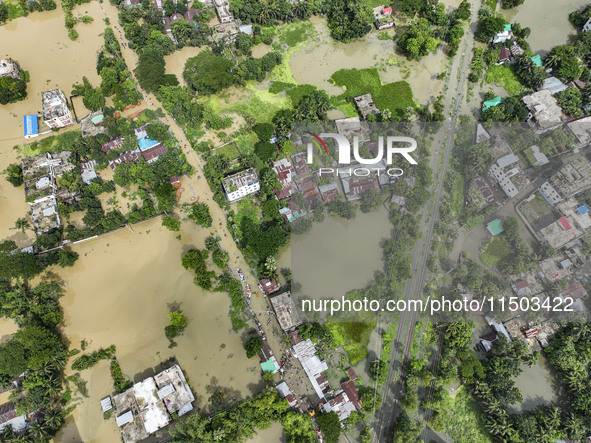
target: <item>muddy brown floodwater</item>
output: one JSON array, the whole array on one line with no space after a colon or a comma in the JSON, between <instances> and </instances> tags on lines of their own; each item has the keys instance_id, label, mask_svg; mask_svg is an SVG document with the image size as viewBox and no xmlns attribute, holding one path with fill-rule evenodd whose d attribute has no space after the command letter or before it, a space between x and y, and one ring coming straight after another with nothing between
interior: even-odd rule
<instances>
[{"instance_id":1,"label":"muddy brown floodwater","mask_svg":"<svg viewBox=\"0 0 591 443\"><path fill-rule=\"evenodd\" d=\"M424 57L419 61L409 61L395 53L395 43L391 40L378 40L378 32L372 32L361 38L347 43L338 42L331 39L325 19L314 16L310 19L318 34L317 41L302 49L293 53L290 59L290 65L294 78L298 83L314 85L325 90L332 95L337 95L343 92L342 88L331 84L329 80L333 73L341 69L366 68L377 67L383 83L405 80L411 85L415 101L424 105L432 96L437 96L444 82L436 79L437 74L444 71L447 65L447 57L443 54L441 49ZM382 32L392 35L396 32L391 28Z\"/></svg>"},{"instance_id":2,"label":"muddy brown floodwater","mask_svg":"<svg viewBox=\"0 0 591 443\"><path fill-rule=\"evenodd\" d=\"M183 73L185 64L188 58L195 57L204 48L186 46L179 50L178 50L169 55L165 56L166 68L166 73L176 75L178 80L181 85L185 86L186 83L183 77Z\"/></svg>"},{"instance_id":3,"label":"muddy brown floodwater","mask_svg":"<svg viewBox=\"0 0 591 443\"><path fill-rule=\"evenodd\" d=\"M547 53L552 47L567 43L569 34L574 34L576 31L569 21L568 18L569 13L575 10L580 9L589 3L587 0L526 0L523 4L514 9L508 10L500 10L506 18L513 23L518 22L524 27L529 27L531 30L531 34L527 39L533 51L536 52Z\"/></svg>"}]
</instances>

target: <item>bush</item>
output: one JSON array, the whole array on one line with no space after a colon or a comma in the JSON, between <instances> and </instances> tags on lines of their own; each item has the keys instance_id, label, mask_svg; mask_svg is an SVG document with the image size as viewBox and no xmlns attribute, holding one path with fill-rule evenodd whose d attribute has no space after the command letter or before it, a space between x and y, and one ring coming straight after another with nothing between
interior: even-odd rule
<instances>
[{"instance_id":1,"label":"bush","mask_svg":"<svg viewBox=\"0 0 591 443\"><path fill-rule=\"evenodd\" d=\"M100 349L90 354L83 355L75 360L72 364L71 369L78 371L83 370L94 366L99 361L103 359L107 359L111 358L115 355L116 349L115 345L112 345L106 349Z\"/></svg>"},{"instance_id":2,"label":"bush","mask_svg":"<svg viewBox=\"0 0 591 443\"><path fill-rule=\"evenodd\" d=\"M180 231L181 221L178 219L174 217L170 216L164 216L162 220L162 225L171 231L175 232Z\"/></svg>"},{"instance_id":3,"label":"bush","mask_svg":"<svg viewBox=\"0 0 591 443\"><path fill-rule=\"evenodd\" d=\"M254 336L256 337L252 337L244 344L244 348L246 352L247 358L251 358L255 356L261 351L263 347L263 343L262 339L258 336Z\"/></svg>"},{"instance_id":4,"label":"bush","mask_svg":"<svg viewBox=\"0 0 591 443\"><path fill-rule=\"evenodd\" d=\"M125 391L132 386L132 382L128 378L124 376L122 372L119 364L114 357L111 362L110 369L111 375L113 379L114 383L114 388L116 392L121 393Z\"/></svg>"}]
</instances>

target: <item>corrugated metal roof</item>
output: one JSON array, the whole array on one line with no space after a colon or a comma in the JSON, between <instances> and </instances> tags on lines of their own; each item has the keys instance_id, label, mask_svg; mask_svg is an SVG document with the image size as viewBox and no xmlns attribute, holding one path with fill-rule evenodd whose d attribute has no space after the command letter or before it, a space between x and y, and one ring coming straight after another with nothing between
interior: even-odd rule
<instances>
[{"instance_id":1,"label":"corrugated metal roof","mask_svg":"<svg viewBox=\"0 0 591 443\"><path fill-rule=\"evenodd\" d=\"M118 417L116 417L116 422L119 427L131 422L134 420L132 411L129 411L125 413Z\"/></svg>"},{"instance_id":2,"label":"corrugated metal roof","mask_svg":"<svg viewBox=\"0 0 591 443\"><path fill-rule=\"evenodd\" d=\"M174 385L171 383L157 391L158 398L161 399L161 400L175 391Z\"/></svg>"},{"instance_id":3,"label":"corrugated metal roof","mask_svg":"<svg viewBox=\"0 0 591 443\"><path fill-rule=\"evenodd\" d=\"M23 118L24 136L37 135L38 133L38 120L37 115L24 115Z\"/></svg>"}]
</instances>

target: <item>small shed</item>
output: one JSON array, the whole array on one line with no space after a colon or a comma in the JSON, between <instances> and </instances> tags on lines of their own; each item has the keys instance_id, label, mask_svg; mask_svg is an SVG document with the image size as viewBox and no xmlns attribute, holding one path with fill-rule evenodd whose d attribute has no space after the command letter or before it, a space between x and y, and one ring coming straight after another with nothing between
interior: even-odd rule
<instances>
[{"instance_id":1,"label":"small shed","mask_svg":"<svg viewBox=\"0 0 591 443\"><path fill-rule=\"evenodd\" d=\"M103 398L100 402L101 408L103 412L108 412L106 411L112 410L113 406L112 405L111 398L109 397L105 397L107 398Z\"/></svg>"},{"instance_id":2,"label":"small shed","mask_svg":"<svg viewBox=\"0 0 591 443\"><path fill-rule=\"evenodd\" d=\"M134 419L132 411L129 411L117 417L116 418L116 422L119 428L120 427L121 427L128 423L132 422Z\"/></svg>"},{"instance_id":3,"label":"small shed","mask_svg":"<svg viewBox=\"0 0 591 443\"><path fill-rule=\"evenodd\" d=\"M533 63L536 67L542 67L543 65L542 59L540 55L538 54L532 56L531 59Z\"/></svg>"},{"instance_id":4,"label":"small shed","mask_svg":"<svg viewBox=\"0 0 591 443\"><path fill-rule=\"evenodd\" d=\"M24 137L28 139L28 138L35 137L39 135L38 123L38 119L37 115L24 115L23 118Z\"/></svg>"},{"instance_id":5,"label":"small shed","mask_svg":"<svg viewBox=\"0 0 591 443\"><path fill-rule=\"evenodd\" d=\"M487 224L487 228L492 235L495 236L503 232L503 228L502 221L498 218Z\"/></svg>"}]
</instances>

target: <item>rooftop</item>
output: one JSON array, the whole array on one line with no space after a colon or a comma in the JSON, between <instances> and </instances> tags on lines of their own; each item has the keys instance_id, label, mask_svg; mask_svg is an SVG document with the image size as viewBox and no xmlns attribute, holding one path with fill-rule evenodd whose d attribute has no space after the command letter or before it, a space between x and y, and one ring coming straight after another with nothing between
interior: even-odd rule
<instances>
[{"instance_id":1,"label":"rooftop","mask_svg":"<svg viewBox=\"0 0 591 443\"><path fill-rule=\"evenodd\" d=\"M548 89L543 89L539 91L522 97L523 102L539 126L539 132L543 132L560 124L564 119L561 109L556 100Z\"/></svg>"},{"instance_id":2,"label":"rooftop","mask_svg":"<svg viewBox=\"0 0 591 443\"><path fill-rule=\"evenodd\" d=\"M250 168L226 177L223 180L223 185L227 192L232 192L236 190L253 184L258 182L258 176L253 168Z\"/></svg>"},{"instance_id":3,"label":"rooftop","mask_svg":"<svg viewBox=\"0 0 591 443\"><path fill-rule=\"evenodd\" d=\"M566 164L559 169L551 178L552 185L558 192L567 197L570 197L591 187L591 164L585 156L581 156L571 162Z\"/></svg>"},{"instance_id":4,"label":"rooftop","mask_svg":"<svg viewBox=\"0 0 591 443\"><path fill-rule=\"evenodd\" d=\"M503 228L502 221L498 218L486 224L489 231L493 236L499 234L503 232Z\"/></svg>"},{"instance_id":5,"label":"rooftop","mask_svg":"<svg viewBox=\"0 0 591 443\"><path fill-rule=\"evenodd\" d=\"M57 117L60 117L70 112L69 111L66 98L62 91L58 89L53 89L53 90L42 92L42 100L43 116L44 120L50 120Z\"/></svg>"},{"instance_id":6,"label":"rooftop","mask_svg":"<svg viewBox=\"0 0 591 443\"><path fill-rule=\"evenodd\" d=\"M280 325L283 330L287 331L302 323L301 322L300 318L290 292L288 291L270 299Z\"/></svg>"},{"instance_id":7,"label":"rooftop","mask_svg":"<svg viewBox=\"0 0 591 443\"><path fill-rule=\"evenodd\" d=\"M177 412L188 404L192 403L195 399L190 387L186 381L185 377L179 365L176 365L161 372L154 377L158 390L157 394L160 399L164 401L164 405L169 413Z\"/></svg>"},{"instance_id":8,"label":"rooftop","mask_svg":"<svg viewBox=\"0 0 591 443\"><path fill-rule=\"evenodd\" d=\"M366 119L370 115L377 115L381 113L374 103L372 95L368 93L355 97L354 100L363 118Z\"/></svg>"}]
</instances>

